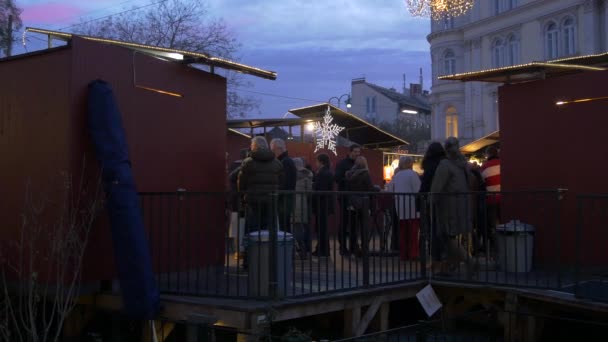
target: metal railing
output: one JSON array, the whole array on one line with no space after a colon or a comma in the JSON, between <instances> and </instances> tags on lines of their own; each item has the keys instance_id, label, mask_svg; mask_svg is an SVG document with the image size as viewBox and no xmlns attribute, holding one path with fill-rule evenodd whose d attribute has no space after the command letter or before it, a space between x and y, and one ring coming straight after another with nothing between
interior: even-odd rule
<instances>
[{"instance_id":1,"label":"metal railing","mask_svg":"<svg viewBox=\"0 0 608 342\"><path fill-rule=\"evenodd\" d=\"M573 280L573 266L565 264L563 235L561 231L561 218L564 193L561 189L550 191L531 191L488 193L484 192L468 193L443 193L430 195L430 215L424 220L431 223L423 227L429 230L432 261L431 279L440 280L553 289L562 289L565 284L571 284Z\"/></svg>"},{"instance_id":2,"label":"metal railing","mask_svg":"<svg viewBox=\"0 0 608 342\"><path fill-rule=\"evenodd\" d=\"M558 289L574 280L571 270L564 268L563 245L560 224L560 211L563 193L556 191L446 194L409 194L378 192L286 192L250 194L177 192L173 193L140 193L141 203L150 243L154 269L161 292L181 295L259 298L289 298L426 280L454 281ZM504 231L497 224L512 222ZM534 233L525 230L531 226L535 228Z\"/></svg>"},{"instance_id":3,"label":"metal railing","mask_svg":"<svg viewBox=\"0 0 608 342\"><path fill-rule=\"evenodd\" d=\"M580 195L577 197L576 262L576 281L574 287L574 292L577 297L599 301L608 302L608 250L606 247L606 242L608 238L608 195Z\"/></svg>"}]
</instances>

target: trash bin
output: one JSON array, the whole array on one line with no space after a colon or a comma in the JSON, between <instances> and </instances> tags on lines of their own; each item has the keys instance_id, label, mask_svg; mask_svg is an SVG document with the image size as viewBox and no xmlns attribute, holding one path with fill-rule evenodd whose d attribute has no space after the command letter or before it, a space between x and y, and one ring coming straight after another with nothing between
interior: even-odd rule
<instances>
[{"instance_id":1,"label":"trash bin","mask_svg":"<svg viewBox=\"0 0 608 342\"><path fill-rule=\"evenodd\" d=\"M261 296L266 297L271 295L270 290L270 268L272 265L276 266L277 292L277 296L284 296L291 293L292 267L294 242L293 235L289 233L281 231L277 231L276 261L270 261L270 232L266 230L250 232L247 237L247 253L249 272L249 294L253 296Z\"/></svg>"},{"instance_id":2,"label":"trash bin","mask_svg":"<svg viewBox=\"0 0 608 342\"><path fill-rule=\"evenodd\" d=\"M496 243L498 262L497 267L501 270L508 272L530 272L532 268L534 235L535 228L531 225L515 220L496 227Z\"/></svg>"}]
</instances>

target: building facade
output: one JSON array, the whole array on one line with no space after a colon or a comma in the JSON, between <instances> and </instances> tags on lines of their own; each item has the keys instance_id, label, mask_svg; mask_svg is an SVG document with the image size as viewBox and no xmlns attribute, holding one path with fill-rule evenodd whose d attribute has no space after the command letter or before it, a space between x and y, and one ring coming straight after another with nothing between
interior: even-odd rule
<instances>
[{"instance_id":1,"label":"building facade","mask_svg":"<svg viewBox=\"0 0 608 342\"><path fill-rule=\"evenodd\" d=\"M420 83L411 83L409 88L405 88L405 81L401 93L393 88L386 88L366 81L365 78L353 79L351 85L351 107L349 111L359 117L409 142L409 152L414 153L421 153L427 146L430 138L431 110L428 91L423 91L422 82L422 76L420 76Z\"/></svg>"},{"instance_id":2,"label":"building facade","mask_svg":"<svg viewBox=\"0 0 608 342\"><path fill-rule=\"evenodd\" d=\"M432 109L431 122L431 139L441 141L449 136L459 137L463 143L474 141L499 129L498 112L497 84L474 82L441 81L436 78L444 75L496 68L536 61L550 60L572 56L599 53L608 50L608 0L484 0L476 2L474 7L464 16L431 21L431 33L427 38L431 46L432 70L433 77L430 100Z\"/></svg>"},{"instance_id":3,"label":"building facade","mask_svg":"<svg viewBox=\"0 0 608 342\"><path fill-rule=\"evenodd\" d=\"M430 108L428 92L422 91L422 84L410 84L410 88L404 88L403 92L399 92L395 89L382 87L372 83L367 82L365 78L353 79L351 85L351 105L350 112L371 123L376 124L391 124L400 119L409 120L416 123L426 125L430 124Z\"/></svg>"}]
</instances>

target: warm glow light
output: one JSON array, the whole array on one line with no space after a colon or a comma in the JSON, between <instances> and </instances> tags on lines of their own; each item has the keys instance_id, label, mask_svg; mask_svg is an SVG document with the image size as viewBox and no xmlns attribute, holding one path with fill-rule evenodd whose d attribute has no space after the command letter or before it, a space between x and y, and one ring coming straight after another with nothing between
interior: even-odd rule
<instances>
[{"instance_id":1,"label":"warm glow light","mask_svg":"<svg viewBox=\"0 0 608 342\"><path fill-rule=\"evenodd\" d=\"M411 114L418 114L418 112L414 110L403 109L402 112L402 113Z\"/></svg>"},{"instance_id":2,"label":"warm glow light","mask_svg":"<svg viewBox=\"0 0 608 342\"><path fill-rule=\"evenodd\" d=\"M310 123L306 124L306 130L310 132L314 131L315 127L314 123L312 122L308 122Z\"/></svg>"},{"instance_id":3,"label":"warm glow light","mask_svg":"<svg viewBox=\"0 0 608 342\"><path fill-rule=\"evenodd\" d=\"M158 93L171 96L182 98L183 96L183 95L176 93L166 91L154 88L153 88L142 86L137 85L136 88L142 89L155 92Z\"/></svg>"},{"instance_id":4,"label":"warm glow light","mask_svg":"<svg viewBox=\"0 0 608 342\"><path fill-rule=\"evenodd\" d=\"M474 0L406 0L406 4L409 11L412 16L421 17L430 17L435 20L440 20L446 17L455 17L464 15L474 6Z\"/></svg>"},{"instance_id":5,"label":"warm glow light","mask_svg":"<svg viewBox=\"0 0 608 342\"><path fill-rule=\"evenodd\" d=\"M389 181L391 180L393 175L394 171L393 167L390 165L388 165L384 167L384 180L388 182Z\"/></svg>"},{"instance_id":6,"label":"warm glow light","mask_svg":"<svg viewBox=\"0 0 608 342\"><path fill-rule=\"evenodd\" d=\"M184 59L184 55L179 53L168 53L168 57L173 58L171 59L182 60Z\"/></svg>"},{"instance_id":7,"label":"warm glow light","mask_svg":"<svg viewBox=\"0 0 608 342\"><path fill-rule=\"evenodd\" d=\"M568 101L559 101L555 103L558 106L562 106L562 105L578 103L595 101L602 100L608 100L608 96L603 96L605 97L587 98L579 99Z\"/></svg>"}]
</instances>

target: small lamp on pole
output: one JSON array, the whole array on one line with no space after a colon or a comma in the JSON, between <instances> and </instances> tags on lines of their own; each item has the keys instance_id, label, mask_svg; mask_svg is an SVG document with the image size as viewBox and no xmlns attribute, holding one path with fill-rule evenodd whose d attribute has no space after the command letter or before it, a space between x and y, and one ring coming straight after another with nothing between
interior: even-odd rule
<instances>
[{"instance_id":1,"label":"small lamp on pole","mask_svg":"<svg viewBox=\"0 0 608 342\"><path fill-rule=\"evenodd\" d=\"M344 94L338 97L331 97L328 101L329 105L333 99L337 100L338 104L338 108L341 108L341 101L343 97L346 97L345 103L348 110L349 109L352 107L351 98L350 94Z\"/></svg>"}]
</instances>

